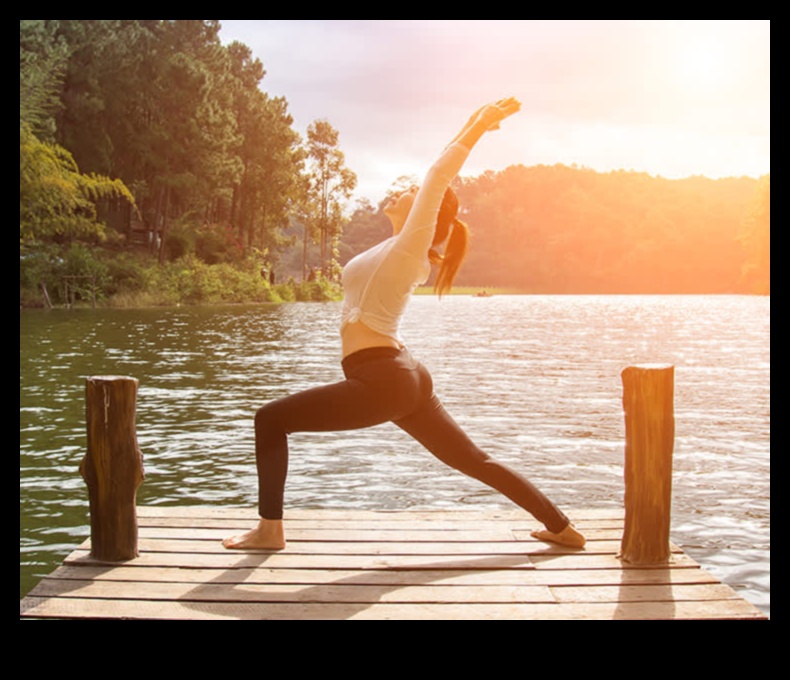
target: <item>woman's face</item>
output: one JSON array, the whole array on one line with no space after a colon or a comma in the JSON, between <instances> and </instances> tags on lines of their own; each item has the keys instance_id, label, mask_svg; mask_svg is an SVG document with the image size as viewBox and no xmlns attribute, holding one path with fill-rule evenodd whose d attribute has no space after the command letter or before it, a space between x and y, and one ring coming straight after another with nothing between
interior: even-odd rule
<instances>
[{"instance_id":1,"label":"woman's face","mask_svg":"<svg viewBox=\"0 0 790 680\"><path fill-rule=\"evenodd\" d=\"M413 204L419 188L415 184L408 188L408 189L395 193L387 202L384 206L383 211L390 219L394 224L398 222L402 223L406 218Z\"/></svg>"}]
</instances>

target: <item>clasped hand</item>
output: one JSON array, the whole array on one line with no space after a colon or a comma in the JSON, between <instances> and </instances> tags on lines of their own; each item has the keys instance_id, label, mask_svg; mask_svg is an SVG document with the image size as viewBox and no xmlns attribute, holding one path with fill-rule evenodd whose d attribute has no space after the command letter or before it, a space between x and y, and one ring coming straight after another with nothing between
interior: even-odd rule
<instances>
[{"instance_id":1,"label":"clasped hand","mask_svg":"<svg viewBox=\"0 0 790 680\"><path fill-rule=\"evenodd\" d=\"M499 129L499 123L506 118L512 115L520 110L521 106L520 102L513 97L507 97L490 104L487 104L480 108L473 116L474 122L480 122L486 130L494 130Z\"/></svg>"}]
</instances>

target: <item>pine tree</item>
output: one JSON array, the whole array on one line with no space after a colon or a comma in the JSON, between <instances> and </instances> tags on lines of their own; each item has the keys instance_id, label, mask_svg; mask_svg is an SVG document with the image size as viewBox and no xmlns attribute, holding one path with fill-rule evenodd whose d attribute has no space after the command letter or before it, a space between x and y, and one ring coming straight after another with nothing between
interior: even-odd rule
<instances>
[{"instance_id":1,"label":"pine tree","mask_svg":"<svg viewBox=\"0 0 790 680\"><path fill-rule=\"evenodd\" d=\"M344 155L338 146L339 134L326 120L317 120L308 127L307 152L311 162L310 187L308 200L307 221L305 228L305 254L308 225L320 244L320 271L325 278L335 278L337 267L337 248L344 221L343 212L343 201L349 199L356 185L356 174L346 167ZM303 262L303 272L307 263Z\"/></svg>"}]
</instances>

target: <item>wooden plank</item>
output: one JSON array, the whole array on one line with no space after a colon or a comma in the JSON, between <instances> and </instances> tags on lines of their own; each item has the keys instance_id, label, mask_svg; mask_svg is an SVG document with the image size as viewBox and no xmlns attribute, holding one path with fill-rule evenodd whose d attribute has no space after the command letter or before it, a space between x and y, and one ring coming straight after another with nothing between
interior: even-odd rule
<instances>
[{"instance_id":1,"label":"wooden plank","mask_svg":"<svg viewBox=\"0 0 790 680\"><path fill-rule=\"evenodd\" d=\"M230 569L254 566L265 566L272 569L289 568L300 569L351 569L356 570L381 569L533 569L530 558L525 555L506 555L467 557L463 555L392 555L386 556L368 555L297 555L286 553L228 553L224 554L194 553L143 553L133 561L136 565L150 567L166 567ZM76 551L66 558L65 564L99 564L84 551Z\"/></svg>"},{"instance_id":2,"label":"wooden plank","mask_svg":"<svg viewBox=\"0 0 790 680\"><path fill-rule=\"evenodd\" d=\"M537 555L580 554L578 550L549 545L535 540L527 541L457 541L452 542L395 540L387 541L289 541L286 549L288 554L335 555L367 554L372 555L471 555L478 554L497 555ZM140 538L139 545L141 551L153 553L211 553L224 554L228 553L219 540L196 540L146 539ZM619 541L595 541L585 547L584 555L605 554L616 554L619 546ZM266 554L272 551L258 551L248 550L241 554ZM85 543L82 549L88 549L89 544Z\"/></svg>"},{"instance_id":3,"label":"wooden plank","mask_svg":"<svg viewBox=\"0 0 790 680\"><path fill-rule=\"evenodd\" d=\"M411 605L378 603L371 605L307 603L239 603L134 601L122 602L98 599L58 598L29 598L24 605L24 614L29 617L46 618L61 618L219 620L432 620L506 620L590 620L613 619L639 620L670 619L761 619L759 611L744 601L726 601L726 607L715 601L694 602L554 604L417 604Z\"/></svg>"},{"instance_id":4,"label":"wooden plank","mask_svg":"<svg viewBox=\"0 0 790 680\"><path fill-rule=\"evenodd\" d=\"M425 582L425 570L367 570L361 571L333 569L271 569L266 567L229 569L200 569L196 568L121 566L113 567L91 566L63 566L42 580L41 585L50 579L103 581L112 580L147 583L208 583L293 584L330 584L347 582L353 578L356 583L371 585L407 585ZM711 574L699 568L671 569L635 569L623 570L612 568L579 570L447 570L437 569L430 572L430 582L451 585L532 585L565 586L704 584L719 583ZM39 595L37 587L32 593Z\"/></svg>"},{"instance_id":5,"label":"wooden plank","mask_svg":"<svg viewBox=\"0 0 790 680\"><path fill-rule=\"evenodd\" d=\"M449 510L433 509L373 510L336 508L338 509L289 509L284 517L288 523L298 520L304 520L312 523L334 521L350 521L354 523L369 521L384 523L395 522L408 523L435 522L448 521L454 523L470 522L479 527L488 521L500 520L510 522L522 522L534 527L539 525L523 511L515 509L453 509ZM222 519L235 518L245 522L258 520L257 512L251 508L232 508L212 506L138 506L138 521L153 517L175 518L179 517L190 518ZM599 509L574 509L570 512L575 525L582 521L617 520L622 524L625 512L620 508L601 508Z\"/></svg>"},{"instance_id":6,"label":"wooden plank","mask_svg":"<svg viewBox=\"0 0 790 680\"><path fill-rule=\"evenodd\" d=\"M517 530L504 525L485 529L465 529L461 528L443 529L418 529L374 527L356 528L348 523L341 527L318 526L307 526L297 529L289 523L287 529L287 537L289 544L302 541L333 541L362 543L372 541L446 542L519 541L538 543L530 534L533 529ZM229 522L215 521L219 526L207 526L202 522L200 527L194 526L189 519L182 518L183 525L140 526L139 538L211 540L219 542L227 536L242 532L247 528ZM623 527L602 529L590 528L583 529L588 542L607 540L619 543Z\"/></svg>"},{"instance_id":7,"label":"wooden plank","mask_svg":"<svg viewBox=\"0 0 790 680\"><path fill-rule=\"evenodd\" d=\"M396 583L373 585L355 582L355 577L330 584L213 583L141 582L46 579L36 588L35 597L64 597L136 600L250 601L261 602L379 602L490 603L513 602L530 603L665 602L740 599L730 587L722 584L635 585L571 587L523 585L476 585L437 584L428 576L429 584L410 584Z\"/></svg>"},{"instance_id":8,"label":"wooden plank","mask_svg":"<svg viewBox=\"0 0 790 680\"><path fill-rule=\"evenodd\" d=\"M287 529L287 539L289 544L308 541L331 541L364 543L374 541L427 542L448 542L459 541L464 543L490 541L514 541L518 540L511 529L503 526L485 530L431 529L414 530L406 529L368 528L311 526L304 528L295 528L288 524ZM140 528L140 537L147 539L185 539L221 542L225 537L248 530L236 524L225 527L161 526ZM611 540L618 540L615 535Z\"/></svg>"},{"instance_id":9,"label":"wooden plank","mask_svg":"<svg viewBox=\"0 0 790 680\"><path fill-rule=\"evenodd\" d=\"M36 590L36 596L94 598L121 600L185 600L202 601L363 603L390 602L412 603L427 602L483 603L495 602L535 602L552 603L557 601L548 586L488 585L369 585L352 583L311 585L287 584L260 584L238 583L234 584L126 583L107 581L67 581L51 579Z\"/></svg>"},{"instance_id":10,"label":"wooden plank","mask_svg":"<svg viewBox=\"0 0 790 680\"><path fill-rule=\"evenodd\" d=\"M316 511L317 516L312 517L303 511L294 517L286 516L285 521L289 527L372 528L408 528L416 530L427 529L484 529L500 524L515 528L537 528L541 525L524 514L499 516L492 513L476 516L461 511L456 518L438 510L435 518L426 513L405 512L405 517L385 511L374 517L369 513L357 518L347 512L339 512L334 516L327 515L327 511ZM212 513L208 514L184 512L185 508L173 507L173 514L158 513L154 515L145 514L138 517L138 526L199 526L233 526L250 528L259 518L253 513ZM623 518L614 513L598 517L574 518L574 524L581 527L602 526L623 526Z\"/></svg>"},{"instance_id":11,"label":"wooden plank","mask_svg":"<svg viewBox=\"0 0 790 680\"><path fill-rule=\"evenodd\" d=\"M623 588L600 587L594 588L554 588L533 586L385 585L376 586L355 584L310 586L297 585L245 584L122 583L118 582L70 582L50 580L48 584L38 590L36 597L53 597L100 599L120 601L239 602L277 603L374 604L378 603L489 604L515 603L526 604L555 604L693 602L713 601L718 603L729 600L726 607L740 599L733 590L720 584L667 586L627 586Z\"/></svg>"},{"instance_id":12,"label":"wooden plank","mask_svg":"<svg viewBox=\"0 0 790 680\"><path fill-rule=\"evenodd\" d=\"M642 567L623 564L613 552L598 554L591 552L569 552L560 548L549 547L543 552L528 554L524 552L493 554L484 552L476 555L461 551L449 554L397 554L367 553L360 549L357 554L331 553L301 553L287 549L281 552L248 551L144 552L132 562L136 565L144 567L167 567L233 569L264 566L271 569L404 569L427 570L444 569L467 570L516 569L576 570L593 569L653 569L657 567ZM105 563L94 560L85 549L77 549L63 561L68 565L100 565ZM698 564L687 555L679 554L673 558L672 569L699 568Z\"/></svg>"},{"instance_id":13,"label":"wooden plank","mask_svg":"<svg viewBox=\"0 0 790 680\"><path fill-rule=\"evenodd\" d=\"M358 542L344 541L289 541L286 549L288 553L294 555L300 554L325 555L361 554L426 555L516 554L529 554L528 544L515 541L440 542L432 541L362 541ZM196 541L160 539L141 539L140 543L145 551L152 552L227 553L219 540L205 541ZM245 551L245 554L252 554L256 551ZM536 544L532 543L533 551Z\"/></svg>"},{"instance_id":14,"label":"wooden plank","mask_svg":"<svg viewBox=\"0 0 790 680\"><path fill-rule=\"evenodd\" d=\"M721 583L712 584L650 584L584 587L574 586L551 587L551 592L558 602L568 603L581 602L666 602L740 599L733 589Z\"/></svg>"},{"instance_id":15,"label":"wooden plank","mask_svg":"<svg viewBox=\"0 0 790 680\"><path fill-rule=\"evenodd\" d=\"M140 507L140 557L121 563L101 563L90 557L88 540L66 558L64 565L42 580L19 605L22 618L258 619L613 619L699 619L764 619L760 612L675 547L670 565L636 568L617 559L622 512L580 511L590 541L583 551L551 546L528 537L535 524L516 511L407 511L403 513L342 510L300 511L287 520L289 545L281 552L226 551L219 542L227 533L246 529L255 516L250 510L227 508L156 508Z\"/></svg>"}]
</instances>

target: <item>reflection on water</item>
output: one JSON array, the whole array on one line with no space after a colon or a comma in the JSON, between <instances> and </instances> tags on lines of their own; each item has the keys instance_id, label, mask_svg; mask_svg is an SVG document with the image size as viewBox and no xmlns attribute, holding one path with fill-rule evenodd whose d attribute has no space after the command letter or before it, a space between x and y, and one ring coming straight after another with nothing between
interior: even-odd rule
<instances>
[{"instance_id":1,"label":"reflection on water","mask_svg":"<svg viewBox=\"0 0 790 680\"><path fill-rule=\"evenodd\" d=\"M676 365L676 432L672 540L768 614L770 605L770 298L731 296L499 296L484 298L460 297L416 297L402 330L411 350L432 370L437 392L458 421L483 448L522 471L563 507L622 506L623 425L620 372L628 364L662 361ZM86 488L76 469L85 452L84 393L87 375L128 374L140 380L137 419L138 440L145 457L146 478L137 496L140 504L215 504L253 506L256 501L252 416L261 403L307 387L339 379L338 304L306 304L153 310L24 311L20 313L20 443L21 595L89 534ZM289 507L345 507L385 509L409 507L505 506L507 500L442 466L394 426L384 425L360 432L294 435L287 498Z\"/></svg>"}]
</instances>

